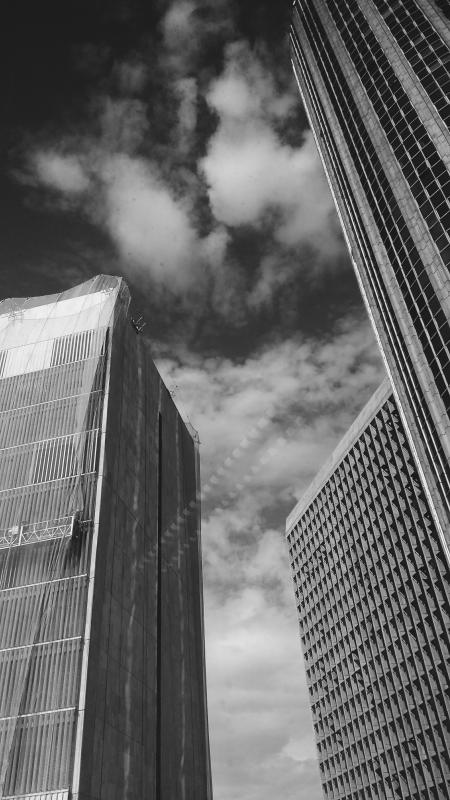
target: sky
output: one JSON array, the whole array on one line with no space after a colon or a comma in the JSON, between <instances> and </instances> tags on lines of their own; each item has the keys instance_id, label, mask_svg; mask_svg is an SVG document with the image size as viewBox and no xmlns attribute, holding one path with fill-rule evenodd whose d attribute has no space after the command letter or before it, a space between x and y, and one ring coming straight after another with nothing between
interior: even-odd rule
<instances>
[{"instance_id":1,"label":"sky","mask_svg":"<svg viewBox=\"0 0 450 800\"><path fill-rule=\"evenodd\" d=\"M10 3L3 27L1 83L4 112L0 133L4 163L0 175L2 214L0 296L30 296L63 290L101 272L124 276L131 289L135 311L143 316L157 365L180 410L199 432L204 495L202 527L207 671L214 800L318 800L321 795L284 528L285 518L383 377L383 369L345 247L323 171L291 71L288 41L291 0L81 0L55 4L44 1L34 4Z\"/></svg>"}]
</instances>

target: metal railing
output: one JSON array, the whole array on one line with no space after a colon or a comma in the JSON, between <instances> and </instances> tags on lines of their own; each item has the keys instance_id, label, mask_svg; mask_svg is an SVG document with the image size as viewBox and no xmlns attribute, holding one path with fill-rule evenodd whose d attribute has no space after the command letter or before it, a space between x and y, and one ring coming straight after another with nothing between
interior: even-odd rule
<instances>
[{"instance_id":1,"label":"metal railing","mask_svg":"<svg viewBox=\"0 0 450 800\"><path fill-rule=\"evenodd\" d=\"M57 539L72 535L75 523L76 515L72 515L56 519L38 522L12 526L11 528L0 530L0 549L30 544L47 540Z\"/></svg>"}]
</instances>

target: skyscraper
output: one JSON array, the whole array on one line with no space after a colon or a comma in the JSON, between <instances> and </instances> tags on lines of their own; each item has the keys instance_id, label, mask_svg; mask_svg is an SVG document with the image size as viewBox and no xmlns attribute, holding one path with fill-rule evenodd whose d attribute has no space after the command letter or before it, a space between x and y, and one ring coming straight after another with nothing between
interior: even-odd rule
<instances>
[{"instance_id":1,"label":"skyscraper","mask_svg":"<svg viewBox=\"0 0 450 800\"><path fill-rule=\"evenodd\" d=\"M73 289L54 296L5 300L0 305L0 798L47 800L121 800L211 797L205 680L200 540L198 504L199 477L197 449L154 365L148 342L139 334L130 317L128 288L120 278L99 276Z\"/></svg>"},{"instance_id":2,"label":"skyscraper","mask_svg":"<svg viewBox=\"0 0 450 800\"><path fill-rule=\"evenodd\" d=\"M442 800L450 795L450 764L448 744L450 641L447 633L450 620L450 594L448 565L444 545L428 505L390 385L387 379L369 402L288 519L287 533L323 787L326 799L367 800L417 800L421 798Z\"/></svg>"},{"instance_id":3,"label":"skyscraper","mask_svg":"<svg viewBox=\"0 0 450 800\"><path fill-rule=\"evenodd\" d=\"M450 168L449 103L450 32L445 4L426 0L294 0L291 33L292 64L325 169L367 309L380 345L389 378L369 403L287 521L287 532L324 790L327 798L400 798L404 800L448 797L450 788L447 734L449 677L450 413Z\"/></svg>"},{"instance_id":4,"label":"skyscraper","mask_svg":"<svg viewBox=\"0 0 450 800\"><path fill-rule=\"evenodd\" d=\"M431 0L294 0L291 36L293 67L330 184L365 302L372 320L424 486L443 536L450 542L450 278L450 185L449 88L450 29L442 8Z\"/></svg>"}]
</instances>

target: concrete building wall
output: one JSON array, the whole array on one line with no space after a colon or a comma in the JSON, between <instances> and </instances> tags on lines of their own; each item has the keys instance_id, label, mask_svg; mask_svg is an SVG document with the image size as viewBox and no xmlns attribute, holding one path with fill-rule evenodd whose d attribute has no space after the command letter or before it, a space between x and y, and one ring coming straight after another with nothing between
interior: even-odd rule
<instances>
[{"instance_id":1,"label":"concrete building wall","mask_svg":"<svg viewBox=\"0 0 450 800\"><path fill-rule=\"evenodd\" d=\"M450 791L450 764L447 741L450 646L448 627L450 619L450 576L446 554L421 484L395 400L387 380L377 391L287 520L287 535L324 795L329 800L425 800L446 798Z\"/></svg>"}]
</instances>

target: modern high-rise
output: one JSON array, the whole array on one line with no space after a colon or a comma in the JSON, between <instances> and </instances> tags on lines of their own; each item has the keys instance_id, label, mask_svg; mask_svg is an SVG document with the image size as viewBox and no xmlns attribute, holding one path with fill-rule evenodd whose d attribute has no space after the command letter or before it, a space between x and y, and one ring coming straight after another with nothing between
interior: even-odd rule
<instances>
[{"instance_id":1,"label":"modern high-rise","mask_svg":"<svg viewBox=\"0 0 450 800\"><path fill-rule=\"evenodd\" d=\"M446 4L425 0L294 0L291 45L293 67L335 201L368 312L372 320L421 477L442 534L450 544L450 208L450 100L450 26Z\"/></svg>"},{"instance_id":2,"label":"modern high-rise","mask_svg":"<svg viewBox=\"0 0 450 800\"><path fill-rule=\"evenodd\" d=\"M102 275L58 295L7 300L0 304L0 794L1 800L163 800L209 800L211 794L205 679L199 506L199 474L197 445L180 416L152 361L150 345L131 318L129 290L121 279Z\"/></svg>"},{"instance_id":3,"label":"modern high-rise","mask_svg":"<svg viewBox=\"0 0 450 800\"><path fill-rule=\"evenodd\" d=\"M390 377L376 393L288 519L287 532L325 797L350 800L442 798L450 796L448 745L450 646L449 636L450 456L450 103L450 33L448 4L432 0L294 0L291 39L293 68L336 205L363 297Z\"/></svg>"},{"instance_id":4,"label":"modern high-rise","mask_svg":"<svg viewBox=\"0 0 450 800\"><path fill-rule=\"evenodd\" d=\"M448 564L444 546L422 485L390 384L387 378L366 406L287 520L287 534L323 789L326 800L442 800L450 796L450 761L448 743L448 721L450 717L450 644L448 633L450 618L450 592Z\"/></svg>"}]
</instances>

